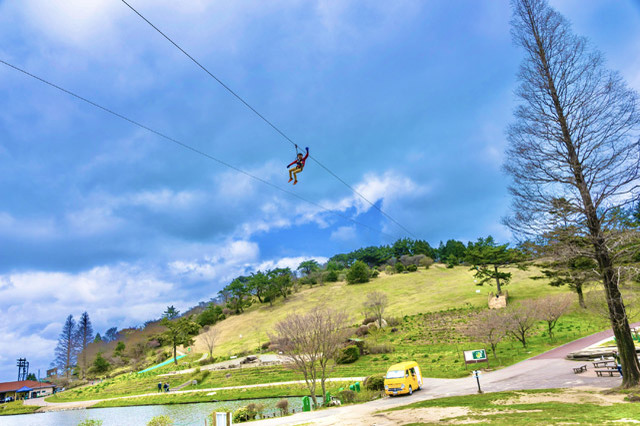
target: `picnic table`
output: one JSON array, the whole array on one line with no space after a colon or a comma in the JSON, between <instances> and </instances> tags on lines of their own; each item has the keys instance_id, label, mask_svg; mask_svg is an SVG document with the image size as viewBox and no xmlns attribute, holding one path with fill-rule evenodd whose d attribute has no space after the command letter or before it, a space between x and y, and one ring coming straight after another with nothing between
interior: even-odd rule
<instances>
[{"instance_id":1,"label":"picnic table","mask_svg":"<svg viewBox=\"0 0 640 426\"><path fill-rule=\"evenodd\" d=\"M595 368L608 367L606 366L610 365L616 366L616 361L612 359L607 359L609 360L605 360L593 361L593 364Z\"/></svg>"},{"instance_id":2,"label":"picnic table","mask_svg":"<svg viewBox=\"0 0 640 426\"><path fill-rule=\"evenodd\" d=\"M605 369L595 370L597 376L599 377L603 377L605 374L609 376L609 377L613 377L615 375L614 374L619 376L621 374L620 373L617 368L615 369Z\"/></svg>"}]
</instances>

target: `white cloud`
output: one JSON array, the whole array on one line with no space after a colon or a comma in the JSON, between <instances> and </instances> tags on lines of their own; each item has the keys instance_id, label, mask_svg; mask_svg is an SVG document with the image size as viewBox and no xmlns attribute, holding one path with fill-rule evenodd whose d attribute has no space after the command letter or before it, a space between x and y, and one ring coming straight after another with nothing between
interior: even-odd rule
<instances>
[{"instance_id":1,"label":"white cloud","mask_svg":"<svg viewBox=\"0 0 640 426\"><path fill-rule=\"evenodd\" d=\"M330 238L333 240L350 242L356 240L357 236L355 226L344 226L338 228L332 232Z\"/></svg>"},{"instance_id":2,"label":"white cloud","mask_svg":"<svg viewBox=\"0 0 640 426\"><path fill-rule=\"evenodd\" d=\"M261 270L263 271L278 268L289 268L294 271L295 271L301 262L312 259L316 261L321 264L328 262L328 258L320 256L311 257L305 256L299 256L297 257L288 257L282 258L275 260L271 260L265 261L261 263L257 266L257 270Z\"/></svg>"}]
</instances>

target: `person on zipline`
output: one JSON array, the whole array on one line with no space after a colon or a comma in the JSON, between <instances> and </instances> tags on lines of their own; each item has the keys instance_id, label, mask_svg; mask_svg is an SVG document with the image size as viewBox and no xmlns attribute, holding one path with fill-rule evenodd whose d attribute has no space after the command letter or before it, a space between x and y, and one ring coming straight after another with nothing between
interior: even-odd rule
<instances>
[{"instance_id":1,"label":"person on zipline","mask_svg":"<svg viewBox=\"0 0 640 426\"><path fill-rule=\"evenodd\" d=\"M298 153L296 159L286 167L288 168L295 164L295 168L289 169L290 178L288 182L294 180L293 185L297 184L298 182L297 178L297 174L303 170L306 160L309 155L309 149L310 148L306 147L306 154L303 158L303 153Z\"/></svg>"}]
</instances>

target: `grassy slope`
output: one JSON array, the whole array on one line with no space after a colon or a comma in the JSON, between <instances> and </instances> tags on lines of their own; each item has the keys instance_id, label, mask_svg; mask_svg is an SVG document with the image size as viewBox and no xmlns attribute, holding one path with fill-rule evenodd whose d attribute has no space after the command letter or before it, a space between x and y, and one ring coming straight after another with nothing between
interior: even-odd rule
<instances>
[{"instance_id":1,"label":"grassy slope","mask_svg":"<svg viewBox=\"0 0 640 426\"><path fill-rule=\"evenodd\" d=\"M415 273L387 275L383 274L369 283L357 285L348 285L343 282L331 283L321 286L307 287L284 300L278 300L272 308L267 305L254 305L241 315L230 317L217 325L220 331L220 339L214 355L225 356L242 351L255 351L258 346L268 340L268 332L273 329L273 325L291 312L304 312L316 306L325 305L351 312L354 324L362 320L362 305L367 292L378 290L387 293L389 300L386 316L401 316L461 307L467 303L473 306L482 307L486 306L488 293L496 290L490 286L479 287L474 285L473 273L463 266L448 269L441 265L436 264L428 270L421 269ZM506 288L511 296L512 301L551 294L567 292L565 288L552 288L543 280L533 280L529 277L537 274L534 270L524 271L513 269L513 281ZM195 348L196 352L206 352L206 348L200 339L196 339Z\"/></svg>"}]
</instances>

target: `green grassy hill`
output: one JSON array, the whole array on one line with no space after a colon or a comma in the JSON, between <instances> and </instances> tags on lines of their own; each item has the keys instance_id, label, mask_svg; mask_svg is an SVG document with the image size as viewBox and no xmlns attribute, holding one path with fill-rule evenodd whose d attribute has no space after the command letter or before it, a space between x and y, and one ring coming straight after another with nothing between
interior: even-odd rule
<instances>
[{"instance_id":1,"label":"green grassy hill","mask_svg":"<svg viewBox=\"0 0 640 426\"><path fill-rule=\"evenodd\" d=\"M450 269L440 264L435 264L429 269L420 268L417 272L388 275L384 273L366 284L348 285L344 282L330 283L310 287L306 286L300 291L291 295L285 300L279 299L272 308L266 304L253 306L240 315L232 316L215 325L220 331L220 338L213 356L226 356L243 351L252 352L269 340L268 334L277 322L293 312L305 312L317 306L328 306L338 309L343 309L350 313L353 324L359 323L364 319L362 305L367 293L373 291L383 291L388 295L389 303L385 316L404 316L464 307L486 307L489 292L495 291L495 287L474 285L473 272L467 267L461 266ZM530 277L537 275L537 271L532 269L525 271L514 268L510 271L513 275L512 282L505 288L509 293L510 301L534 298L550 294L567 293L568 289L550 287L546 280L534 280ZM198 337L194 346L195 352L206 352L206 347Z\"/></svg>"}]
</instances>

